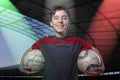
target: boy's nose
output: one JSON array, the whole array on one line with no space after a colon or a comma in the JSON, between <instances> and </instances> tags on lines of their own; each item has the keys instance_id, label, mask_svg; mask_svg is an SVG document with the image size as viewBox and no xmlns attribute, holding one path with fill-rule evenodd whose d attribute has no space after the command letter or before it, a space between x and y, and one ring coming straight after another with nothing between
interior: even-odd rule
<instances>
[{"instance_id":1,"label":"boy's nose","mask_svg":"<svg viewBox=\"0 0 120 80\"><path fill-rule=\"evenodd\" d=\"M61 19L60 17L59 22L62 23L63 21L62 17Z\"/></svg>"}]
</instances>

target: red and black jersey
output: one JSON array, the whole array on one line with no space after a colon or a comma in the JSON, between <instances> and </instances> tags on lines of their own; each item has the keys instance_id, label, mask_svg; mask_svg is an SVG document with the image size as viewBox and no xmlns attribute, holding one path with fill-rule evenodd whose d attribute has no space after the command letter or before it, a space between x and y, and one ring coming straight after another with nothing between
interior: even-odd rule
<instances>
[{"instance_id":1,"label":"red and black jersey","mask_svg":"<svg viewBox=\"0 0 120 80\"><path fill-rule=\"evenodd\" d=\"M81 50L90 49L91 49L91 45L86 42L80 38L78 37L71 37L59 38L51 36L47 37L45 37L39 40L34 44L32 45L32 49L40 49L45 59L45 68L43 80L71 80L72 76L74 76L76 77L72 80L76 80L78 79L77 74L78 76L77 72L78 72L75 66L77 65L77 61L78 55L79 54Z\"/></svg>"}]
</instances>

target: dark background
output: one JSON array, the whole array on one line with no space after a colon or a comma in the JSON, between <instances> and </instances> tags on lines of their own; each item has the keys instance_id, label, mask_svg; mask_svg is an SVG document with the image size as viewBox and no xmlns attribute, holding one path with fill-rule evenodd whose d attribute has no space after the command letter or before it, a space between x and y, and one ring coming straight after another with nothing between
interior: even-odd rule
<instances>
[{"instance_id":1,"label":"dark background","mask_svg":"<svg viewBox=\"0 0 120 80\"><path fill-rule=\"evenodd\" d=\"M49 25L49 14L53 6L59 3L60 4L62 4L66 6L70 12L71 18L71 25L69 30L68 31L68 35L71 36L76 35L83 38L87 41L91 43L94 47L98 48L103 58L105 65L106 68L105 73L109 72L120 71L120 44L119 46L120 40L120 36L119 32L120 26L120 16L118 13L120 12L120 8L116 7L120 2L119 0L73 0L70 1L68 0L28 0L10 0L22 14L29 16L38 20L44 23ZM1 76L5 76L9 78L13 78L11 77L8 76L13 76L14 79L14 76L30 76L20 72L18 69L13 69L15 70L1 70L0 73ZM117 78L116 79L118 80L120 79L119 75L113 75L109 74L111 75L105 75L94 77L80 77L80 79L82 78L83 80L88 78L91 79L99 79L103 78L107 80L113 80L116 78L113 77L119 77ZM50 5L45 4L47 3L47 1L52 2L48 4Z\"/></svg>"}]
</instances>

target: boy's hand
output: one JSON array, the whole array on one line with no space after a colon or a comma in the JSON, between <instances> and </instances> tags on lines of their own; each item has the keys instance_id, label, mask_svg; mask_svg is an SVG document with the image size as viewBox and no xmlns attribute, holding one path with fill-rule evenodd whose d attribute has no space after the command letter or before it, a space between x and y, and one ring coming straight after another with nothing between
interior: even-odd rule
<instances>
[{"instance_id":1,"label":"boy's hand","mask_svg":"<svg viewBox=\"0 0 120 80\"><path fill-rule=\"evenodd\" d=\"M27 74L33 74L39 72L37 71L32 71L31 68L26 67L22 66L20 68L21 71Z\"/></svg>"},{"instance_id":2,"label":"boy's hand","mask_svg":"<svg viewBox=\"0 0 120 80\"><path fill-rule=\"evenodd\" d=\"M100 75L100 72L101 74L104 70L103 67L94 67L92 71L89 71L85 72L85 75L88 76L96 76Z\"/></svg>"}]
</instances>

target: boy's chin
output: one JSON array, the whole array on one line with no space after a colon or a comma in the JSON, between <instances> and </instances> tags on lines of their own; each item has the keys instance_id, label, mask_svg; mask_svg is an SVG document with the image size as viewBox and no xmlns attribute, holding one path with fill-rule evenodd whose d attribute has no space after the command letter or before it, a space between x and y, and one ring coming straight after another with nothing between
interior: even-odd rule
<instances>
[{"instance_id":1,"label":"boy's chin","mask_svg":"<svg viewBox=\"0 0 120 80\"><path fill-rule=\"evenodd\" d=\"M57 33L61 34L65 33L65 31L57 31Z\"/></svg>"}]
</instances>

